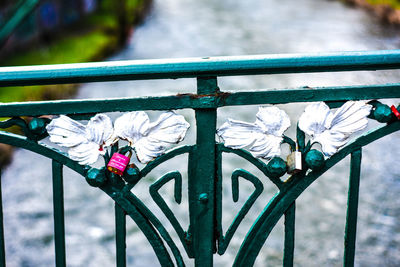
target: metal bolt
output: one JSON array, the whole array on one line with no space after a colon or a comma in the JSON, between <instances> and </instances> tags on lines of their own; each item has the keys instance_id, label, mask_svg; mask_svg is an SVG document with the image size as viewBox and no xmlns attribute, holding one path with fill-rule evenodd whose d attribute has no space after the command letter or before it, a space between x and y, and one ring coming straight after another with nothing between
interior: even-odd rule
<instances>
[{"instance_id":1,"label":"metal bolt","mask_svg":"<svg viewBox=\"0 0 400 267\"><path fill-rule=\"evenodd\" d=\"M121 199L123 196L124 195L120 192L113 192L111 195L111 196L114 200L119 199Z\"/></svg>"},{"instance_id":2,"label":"metal bolt","mask_svg":"<svg viewBox=\"0 0 400 267\"><path fill-rule=\"evenodd\" d=\"M208 201L208 194L206 193L202 193L201 195L200 193L198 200L199 198L199 200L202 204L206 204Z\"/></svg>"},{"instance_id":3,"label":"metal bolt","mask_svg":"<svg viewBox=\"0 0 400 267\"><path fill-rule=\"evenodd\" d=\"M107 180L107 178L105 174L105 170L104 167L100 169L93 168L89 169L85 177L88 184L94 187L100 187L100 186L104 185Z\"/></svg>"},{"instance_id":4,"label":"metal bolt","mask_svg":"<svg viewBox=\"0 0 400 267\"><path fill-rule=\"evenodd\" d=\"M44 119L40 118L34 118L29 122L28 126L31 131L36 134L42 134L44 133L46 124Z\"/></svg>"}]
</instances>

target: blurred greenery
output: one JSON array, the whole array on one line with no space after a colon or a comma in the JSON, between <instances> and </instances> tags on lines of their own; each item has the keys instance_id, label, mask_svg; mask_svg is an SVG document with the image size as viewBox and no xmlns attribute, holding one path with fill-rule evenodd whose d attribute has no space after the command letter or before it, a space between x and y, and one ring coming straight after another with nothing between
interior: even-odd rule
<instances>
[{"instance_id":1,"label":"blurred greenery","mask_svg":"<svg viewBox=\"0 0 400 267\"><path fill-rule=\"evenodd\" d=\"M391 7L396 9L400 9L400 1L398 0L366 0L369 4L376 5L387 5Z\"/></svg>"},{"instance_id":2,"label":"blurred greenery","mask_svg":"<svg viewBox=\"0 0 400 267\"><path fill-rule=\"evenodd\" d=\"M35 64L35 65L46 64L57 64L62 63L83 62L97 57L98 52L109 46L114 41L112 36L108 36L101 30L95 30L82 34L69 36L56 41L47 46L43 46L36 49L15 55L0 64L4 66L15 66ZM85 50L85 54L81 52Z\"/></svg>"},{"instance_id":3,"label":"blurred greenery","mask_svg":"<svg viewBox=\"0 0 400 267\"><path fill-rule=\"evenodd\" d=\"M117 10L114 0L103 0L99 9L94 13L85 17L81 20L67 29L62 31L62 34L55 34L48 42L39 44L25 51L20 51L8 57L0 62L0 66L13 66L32 65L55 64L87 62L101 60L119 48L121 44L121 30L127 34L126 29L121 29L121 27L129 27L138 22L147 0L119 0L122 4L117 8L123 8L124 20L125 25L121 26L121 10ZM0 102L32 101L37 100L57 99L72 96L76 90L77 85L65 84L67 85L54 85L0 88Z\"/></svg>"}]
</instances>

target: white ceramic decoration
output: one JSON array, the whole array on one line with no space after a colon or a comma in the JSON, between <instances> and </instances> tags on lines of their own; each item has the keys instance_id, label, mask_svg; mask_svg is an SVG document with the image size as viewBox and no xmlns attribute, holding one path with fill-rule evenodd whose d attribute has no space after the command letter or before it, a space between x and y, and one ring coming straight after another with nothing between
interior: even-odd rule
<instances>
[{"instance_id":1,"label":"white ceramic decoration","mask_svg":"<svg viewBox=\"0 0 400 267\"><path fill-rule=\"evenodd\" d=\"M69 148L68 153L69 157L83 165L95 163L100 155L105 155L104 146L108 145L113 132L112 120L107 116L103 114L98 114L91 119L86 126L66 116L62 115L58 118L51 121L46 128L50 137L50 141L58 145Z\"/></svg>"},{"instance_id":2,"label":"white ceramic decoration","mask_svg":"<svg viewBox=\"0 0 400 267\"><path fill-rule=\"evenodd\" d=\"M116 120L114 129L111 120L108 116L102 114L98 114L92 118L86 126L66 116L62 115L58 118L51 121L46 128L50 137L50 141L58 145L69 148L68 153L69 157L83 165L92 164L96 162L99 156L105 154L104 148L116 142L120 139L127 140L134 149L140 162L145 163L164 153L167 148L172 144L180 142L184 139L186 132L190 125L182 116L171 111L161 114L157 121L151 123L145 111L125 113Z\"/></svg>"},{"instance_id":3,"label":"white ceramic decoration","mask_svg":"<svg viewBox=\"0 0 400 267\"><path fill-rule=\"evenodd\" d=\"M362 101L348 101L333 113L324 102L314 103L306 107L304 113L300 116L299 123L299 128L311 137L311 141L312 143L316 142L321 144L323 153L329 157L338 151L338 149L345 145L352 134L365 128L368 123L367 117L370 113L372 106Z\"/></svg>"},{"instance_id":4,"label":"white ceramic decoration","mask_svg":"<svg viewBox=\"0 0 400 267\"><path fill-rule=\"evenodd\" d=\"M290 120L287 114L282 110L276 107L260 107L258 112L256 115L256 120L254 123L250 123L229 119L217 130L217 134L224 142L225 146L237 149L248 148L254 156L268 159L272 157L280 155L280 145L283 139L282 135L290 126Z\"/></svg>"},{"instance_id":5,"label":"white ceramic decoration","mask_svg":"<svg viewBox=\"0 0 400 267\"><path fill-rule=\"evenodd\" d=\"M163 113L155 122L151 123L146 113L142 111L130 112L123 115L115 121L114 134L114 141L121 139L127 140L131 146L135 149L136 155L139 161L143 163L147 163L153 159L164 153L167 148L172 144L178 143L184 139L186 132L190 125L189 124L182 115L179 115L171 111Z\"/></svg>"}]
</instances>

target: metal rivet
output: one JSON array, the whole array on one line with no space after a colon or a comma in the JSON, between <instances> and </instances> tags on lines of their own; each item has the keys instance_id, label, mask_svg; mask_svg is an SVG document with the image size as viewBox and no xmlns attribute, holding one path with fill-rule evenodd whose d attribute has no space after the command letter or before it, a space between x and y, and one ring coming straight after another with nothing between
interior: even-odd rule
<instances>
[{"instance_id":1,"label":"metal rivet","mask_svg":"<svg viewBox=\"0 0 400 267\"><path fill-rule=\"evenodd\" d=\"M120 192L113 192L111 195L112 198L114 199L118 199L122 198L123 194Z\"/></svg>"},{"instance_id":2,"label":"metal rivet","mask_svg":"<svg viewBox=\"0 0 400 267\"><path fill-rule=\"evenodd\" d=\"M208 202L208 195L207 193L203 193L201 194L200 194L198 199L199 199L200 202L204 204Z\"/></svg>"}]
</instances>

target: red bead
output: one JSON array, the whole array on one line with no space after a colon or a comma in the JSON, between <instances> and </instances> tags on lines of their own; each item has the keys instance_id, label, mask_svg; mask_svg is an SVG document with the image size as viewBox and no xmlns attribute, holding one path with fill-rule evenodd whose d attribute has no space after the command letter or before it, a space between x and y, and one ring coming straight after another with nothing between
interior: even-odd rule
<instances>
[{"instance_id":1,"label":"red bead","mask_svg":"<svg viewBox=\"0 0 400 267\"><path fill-rule=\"evenodd\" d=\"M395 116L399 119L400 119L400 114L398 110L396 109L394 105L392 105L391 108L392 111Z\"/></svg>"}]
</instances>

